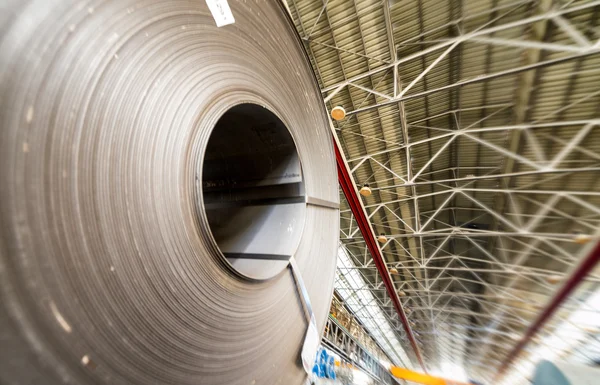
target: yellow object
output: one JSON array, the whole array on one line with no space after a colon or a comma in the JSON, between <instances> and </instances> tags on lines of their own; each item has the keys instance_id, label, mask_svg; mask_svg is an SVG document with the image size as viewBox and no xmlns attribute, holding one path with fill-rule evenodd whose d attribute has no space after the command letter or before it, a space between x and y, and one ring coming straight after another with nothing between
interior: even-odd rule
<instances>
[{"instance_id":1,"label":"yellow object","mask_svg":"<svg viewBox=\"0 0 600 385\"><path fill-rule=\"evenodd\" d=\"M370 187L366 184L359 190L359 193L363 196L367 197L371 195L372 193L372 191Z\"/></svg>"},{"instance_id":2,"label":"yellow object","mask_svg":"<svg viewBox=\"0 0 600 385\"><path fill-rule=\"evenodd\" d=\"M454 381L421 373L412 371L407 369L393 366L390 369L391 374L397 378L403 379L407 381L413 382L426 385L472 385L467 383Z\"/></svg>"},{"instance_id":3,"label":"yellow object","mask_svg":"<svg viewBox=\"0 0 600 385\"><path fill-rule=\"evenodd\" d=\"M585 244L591 241L591 237L589 235L583 234L579 234L574 238L574 242L580 244Z\"/></svg>"},{"instance_id":4,"label":"yellow object","mask_svg":"<svg viewBox=\"0 0 600 385\"><path fill-rule=\"evenodd\" d=\"M340 106L335 106L331 111L331 115L334 120L338 121L344 119L346 112L344 108Z\"/></svg>"},{"instance_id":5,"label":"yellow object","mask_svg":"<svg viewBox=\"0 0 600 385\"><path fill-rule=\"evenodd\" d=\"M377 239L380 243L385 243L387 241L387 237L383 233L379 235Z\"/></svg>"},{"instance_id":6,"label":"yellow object","mask_svg":"<svg viewBox=\"0 0 600 385\"><path fill-rule=\"evenodd\" d=\"M562 279L562 276L558 275L552 275L547 277L546 276L546 281L551 284L555 284L559 283Z\"/></svg>"}]
</instances>

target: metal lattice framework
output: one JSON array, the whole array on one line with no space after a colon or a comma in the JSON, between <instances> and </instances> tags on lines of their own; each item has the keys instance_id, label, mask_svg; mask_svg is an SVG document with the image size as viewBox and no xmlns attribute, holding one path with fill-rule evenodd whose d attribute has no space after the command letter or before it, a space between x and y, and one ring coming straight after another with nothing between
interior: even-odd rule
<instances>
[{"instance_id":1,"label":"metal lattice framework","mask_svg":"<svg viewBox=\"0 0 600 385\"><path fill-rule=\"evenodd\" d=\"M373 379L378 384L394 384L395 382L388 370L381 365L379 359L375 357L366 349L344 328L334 318L330 316L327 321L323 337L322 343L337 353L348 362L359 367Z\"/></svg>"},{"instance_id":2,"label":"metal lattice framework","mask_svg":"<svg viewBox=\"0 0 600 385\"><path fill-rule=\"evenodd\" d=\"M429 368L440 370L449 363L462 367L471 378L489 380L563 280L587 253L600 236L600 1L429 0L287 0L288 8L308 51L328 108L344 106L347 118L333 124L356 183L369 185L374 193L363 201L374 230L388 238L380 247L397 287ZM382 308L401 340L405 336L347 203L342 204L340 242L348 255L361 275L376 302L363 305ZM546 327L548 334L596 290L600 277L596 272Z\"/></svg>"}]
</instances>

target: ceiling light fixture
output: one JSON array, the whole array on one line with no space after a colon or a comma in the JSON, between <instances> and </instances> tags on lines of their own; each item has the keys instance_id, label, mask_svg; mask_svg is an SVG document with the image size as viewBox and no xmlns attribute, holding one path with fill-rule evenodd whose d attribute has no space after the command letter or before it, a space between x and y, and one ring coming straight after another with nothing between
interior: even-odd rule
<instances>
[{"instance_id":1,"label":"ceiling light fixture","mask_svg":"<svg viewBox=\"0 0 600 385\"><path fill-rule=\"evenodd\" d=\"M367 197L371 195L372 193L372 191L368 184L363 184L363 185L359 191L359 192L362 196Z\"/></svg>"},{"instance_id":2,"label":"ceiling light fixture","mask_svg":"<svg viewBox=\"0 0 600 385\"><path fill-rule=\"evenodd\" d=\"M331 111L331 116L334 120L339 121L345 118L346 114L346 112L344 108L340 106L335 106Z\"/></svg>"},{"instance_id":3,"label":"ceiling light fixture","mask_svg":"<svg viewBox=\"0 0 600 385\"><path fill-rule=\"evenodd\" d=\"M556 284L560 282L563 278L561 275L551 275L546 277L546 281L551 284Z\"/></svg>"},{"instance_id":4,"label":"ceiling light fixture","mask_svg":"<svg viewBox=\"0 0 600 385\"><path fill-rule=\"evenodd\" d=\"M580 244L586 244L591 241L591 236L586 234L581 233L577 233L573 239L575 243Z\"/></svg>"}]
</instances>

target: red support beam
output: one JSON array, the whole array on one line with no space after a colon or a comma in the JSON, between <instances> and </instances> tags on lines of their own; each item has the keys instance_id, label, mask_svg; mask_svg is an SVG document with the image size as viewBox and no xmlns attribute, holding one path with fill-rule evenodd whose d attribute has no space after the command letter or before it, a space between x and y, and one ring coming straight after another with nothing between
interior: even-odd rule
<instances>
[{"instance_id":1,"label":"red support beam","mask_svg":"<svg viewBox=\"0 0 600 385\"><path fill-rule=\"evenodd\" d=\"M573 292L583 280L595 267L600 260L600 241L592 251L573 272L568 279L552 299L546 308L540 313L535 321L528 328L524 336L506 357L499 369L494 382L499 381L512 362L537 333L554 314L562 304Z\"/></svg>"},{"instance_id":2,"label":"red support beam","mask_svg":"<svg viewBox=\"0 0 600 385\"><path fill-rule=\"evenodd\" d=\"M391 299L398 314L411 345L423 371L427 373L420 350L417 343L404 310L400 301L394 285L380 250L376 242L376 238L372 227L367 217L355 187L354 182L338 144L334 136L335 151L336 155L339 183L346 198L369 250L376 267L380 274L388 294Z\"/></svg>"}]
</instances>

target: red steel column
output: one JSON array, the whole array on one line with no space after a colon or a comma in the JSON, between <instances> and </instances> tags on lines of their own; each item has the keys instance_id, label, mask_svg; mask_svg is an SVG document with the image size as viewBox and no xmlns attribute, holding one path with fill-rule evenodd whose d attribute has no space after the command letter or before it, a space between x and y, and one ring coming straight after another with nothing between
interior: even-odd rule
<instances>
[{"instance_id":1,"label":"red steel column","mask_svg":"<svg viewBox=\"0 0 600 385\"><path fill-rule=\"evenodd\" d=\"M572 293L582 281L594 268L600 260L600 241L592 251L573 272L561 288L555 295L546 308L540 313L535 321L528 328L524 336L506 357L499 369L495 380L498 381L516 357L530 341L535 334L539 331L552 316L561 305Z\"/></svg>"},{"instance_id":2,"label":"red steel column","mask_svg":"<svg viewBox=\"0 0 600 385\"><path fill-rule=\"evenodd\" d=\"M380 250L376 242L376 238L372 227L368 219L359 197L349 170L336 138L334 137L335 151L336 155L339 183L347 200L376 266L381 276L387 291L401 320L402 324L421 367L426 374L427 370L424 364L421 353L403 308Z\"/></svg>"}]
</instances>

